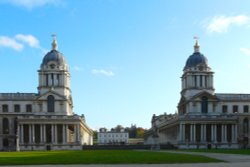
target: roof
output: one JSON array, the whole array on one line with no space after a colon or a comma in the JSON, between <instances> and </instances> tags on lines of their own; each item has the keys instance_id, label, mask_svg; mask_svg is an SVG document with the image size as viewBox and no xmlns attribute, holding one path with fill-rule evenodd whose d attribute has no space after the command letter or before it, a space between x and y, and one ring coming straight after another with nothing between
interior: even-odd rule
<instances>
[{"instance_id":1,"label":"roof","mask_svg":"<svg viewBox=\"0 0 250 167\"><path fill-rule=\"evenodd\" d=\"M192 68L197 66L198 65L204 65L208 66L208 62L207 58L201 53L199 52L195 52L191 55L190 55L186 62L186 64L184 68L184 70L188 68Z\"/></svg>"},{"instance_id":2,"label":"roof","mask_svg":"<svg viewBox=\"0 0 250 167\"><path fill-rule=\"evenodd\" d=\"M66 62L64 58L63 54L56 50L51 50L51 51L47 53L43 59L41 66L47 65L47 63L51 62L49 61L53 61L55 62L59 65L67 64L66 63Z\"/></svg>"},{"instance_id":3,"label":"roof","mask_svg":"<svg viewBox=\"0 0 250 167\"><path fill-rule=\"evenodd\" d=\"M215 95L219 100L228 101L250 101L250 94L230 94L216 93Z\"/></svg>"},{"instance_id":4,"label":"roof","mask_svg":"<svg viewBox=\"0 0 250 167\"><path fill-rule=\"evenodd\" d=\"M37 94L35 93L0 93L0 100L21 100L19 101L26 100L34 100L36 98Z\"/></svg>"}]
</instances>

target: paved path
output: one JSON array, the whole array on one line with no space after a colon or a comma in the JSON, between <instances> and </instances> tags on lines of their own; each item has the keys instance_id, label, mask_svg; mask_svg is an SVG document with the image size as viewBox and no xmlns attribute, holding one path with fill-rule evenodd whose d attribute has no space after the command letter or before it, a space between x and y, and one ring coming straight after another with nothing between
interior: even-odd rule
<instances>
[{"instance_id":1,"label":"paved path","mask_svg":"<svg viewBox=\"0 0 250 167\"><path fill-rule=\"evenodd\" d=\"M13 166L16 167L249 167L250 165L250 163L248 162L238 162L236 163L206 163L188 164L155 164L157 165L153 164L137 165L131 164L133 165L41 165L19 166ZM4 166L7 167L14 167L12 166Z\"/></svg>"},{"instance_id":2,"label":"paved path","mask_svg":"<svg viewBox=\"0 0 250 167\"><path fill-rule=\"evenodd\" d=\"M250 155L246 155L232 154L215 153L196 152L188 152L182 151L184 152L178 151L165 151L167 152L184 154L201 155L217 159L222 160L226 162L234 163L241 162L247 162L249 163L249 167L250 167Z\"/></svg>"}]
</instances>

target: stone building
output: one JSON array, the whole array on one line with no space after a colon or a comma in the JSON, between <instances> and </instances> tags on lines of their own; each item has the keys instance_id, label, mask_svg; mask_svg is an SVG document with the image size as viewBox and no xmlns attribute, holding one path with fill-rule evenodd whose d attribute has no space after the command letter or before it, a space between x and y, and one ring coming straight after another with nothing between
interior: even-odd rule
<instances>
[{"instance_id":1,"label":"stone building","mask_svg":"<svg viewBox=\"0 0 250 167\"><path fill-rule=\"evenodd\" d=\"M152 118L152 128L145 133L145 144L163 144L170 143L180 148L237 148L250 147L249 143L250 131L250 126L249 122L250 118L250 113L249 109L250 105L250 94L237 94L215 93L213 77L214 73L208 64L208 60L200 51L200 47L197 40L194 47L194 53L187 59L181 79L182 90L181 91L181 97L178 106L178 113L171 115L165 114L157 116L155 114Z\"/></svg>"},{"instance_id":2,"label":"stone building","mask_svg":"<svg viewBox=\"0 0 250 167\"><path fill-rule=\"evenodd\" d=\"M38 71L39 82L38 89L38 93L0 93L0 150L61 150L82 149L82 145L92 145L92 140L93 132L86 124L84 116L79 116L73 113L73 104L70 85L70 74L68 65L62 53L57 50L57 42L55 36L52 45L52 50L45 55Z\"/></svg>"},{"instance_id":3,"label":"stone building","mask_svg":"<svg viewBox=\"0 0 250 167\"><path fill-rule=\"evenodd\" d=\"M125 132L124 128L118 131L107 131L107 129L105 128L100 128L99 132L97 134L97 141L98 145L121 145L128 144L129 140L129 136L128 132Z\"/></svg>"}]
</instances>

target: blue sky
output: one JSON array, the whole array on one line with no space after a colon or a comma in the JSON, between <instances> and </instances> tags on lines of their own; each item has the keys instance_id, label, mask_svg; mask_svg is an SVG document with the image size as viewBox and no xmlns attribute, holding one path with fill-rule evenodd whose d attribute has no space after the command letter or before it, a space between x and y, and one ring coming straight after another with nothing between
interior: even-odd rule
<instances>
[{"instance_id":1,"label":"blue sky","mask_svg":"<svg viewBox=\"0 0 250 167\"><path fill-rule=\"evenodd\" d=\"M150 127L151 118L153 114L174 113L180 97L181 84L180 79L186 60L193 52L194 36L198 36L201 47L201 52L206 56L211 67L215 74L214 84L217 93L250 93L250 0L212 0L208 1L184 0L169 1L165 0L38 0L0 0L0 64L1 72L0 92L37 92L38 78L37 71L46 52L50 50L52 41L51 34L56 33L59 49L65 56L70 67L72 91L74 103L74 112L78 114L85 114L88 125L94 129L101 127L111 128L119 124L126 126L133 124L146 128Z\"/></svg>"}]
</instances>

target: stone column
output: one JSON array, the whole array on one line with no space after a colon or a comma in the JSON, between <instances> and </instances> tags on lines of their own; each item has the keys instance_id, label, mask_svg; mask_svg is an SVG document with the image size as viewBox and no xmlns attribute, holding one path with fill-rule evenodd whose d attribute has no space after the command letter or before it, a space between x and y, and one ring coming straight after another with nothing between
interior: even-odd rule
<instances>
[{"instance_id":1,"label":"stone column","mask_svg":"<svg viewBox=\"0 0 250 167\"><path fill-rule=\"evenodd\" d=\"M207 131L206 127L207 128L205 123L204 128L204 141L207 142L206 136L206 132Z\"/></svg>"},{"instance_id":2,"label":"stone column","mask_svg":"<svg viewBox=\"0 0 250 167\"><path fill-rule=\"evenodd\" d=\"M54 143L54 124L51 124L51 143Z\"/></svg>"},{"instance_id":3,"label":"stone column","mask_svg":"<svg viewBox=\"0 0 250 167\"><path fill-rule=\"evenodd\" d=\"M80 142L80 125L78 123L76 127L77 137L77 142Z\"/></svg>"},{"instance_id":4,"label":"stone column","mask_svg":"<svg viewBox=\"0 0 250 167\"><path fill-rule=\"evenodd\" d=\"M236 139L235 139L237 143L238 137L238 126L239 125L235 124L235 135Z\"/></svg>"},{"instance_id":5,"label":"stone column","mask_svg":"<svg viewBox=\"0 0 250 167\"><path fill-rule=\"evenodd\" d=\"M66 128L64 124L61 126L63 127L62 130L62 136L63 140L62 143L64 144L66 141L66 134L65 133L66 129L65 131Z\"/></svg>"},{"instance_id":6,"label":"stone column","mask_svg":"<svg viewBox=\"0 0 250 167\"><path fill-rule=\"evenodd\" d=\"M183 139L183 130L181 122L179 125L179 141L181 142Z\"/></svg>"},{"instance_id":7,"label":"stone column","mask_svg":"<svg viewBox=\"0 0 250 167\"><path fill-rule=\"evenodd\" d=\"M202 87L205 87L205 76L201 76L202 78Z\"/></svg>"},{"instance_id":8,"label":"stone column","mask_svg":"<svg viewBox=\"0 0 250 167\"><path fill-rule=\"evenodd\" d=\"M19 139L19 143L21 143L21 125L18 125L18 130L17 134Z\"/></svg>"},{"instance_id":9,"label":"stone column","mask_svg":"<svg viewBox=\"0 0 250 167\"><path fill-rule=\"evenodd\" d=\"M193 137L195 143L196 141L196 124L193 125L194 131L193 130L194 135L194 139Z\"/></svg>"},{"instance_id":10,"label":"stone column","mask_svg":"<svg viewBox=\"0 0 250 167\"><path fill-rule=\"evenodd\" d=\"M200 76L199 75L195 76L197 77L196 82L197 80L197 87L200 87Z\"/></svg>"},{"instance_id":11,"label":"stone column","mask_svg":"<svg viewBox=\"0 0 250 167\"><path fill-rule=\"evenodd\" d=\"M35 143L35 129L34 124L31 125L32 129L32 143Z\"/></svg>"},{"instance_id":12,"label":"stone column","mask_svg":"<svg viewBox=\"0 0 250 167\"><path fill-rule=\"evenodd\" d=\"M43 140L45 144L47 142L46 137L46 124L44 124L43 127L43 136L44 140Z\"/></svg>"},{"instance_id":13,"label":"stone column","mask_svg":"<svg viewBox=\"0 0 250 167\"><path fill-rule=\"evenodd\" d=\"M190 124L190 141L193 142L193 124Z\"/></svg>"},{"instance_id":14,"label":"stone column","mask_svg":"<svg viewBox=\"0 0 250 167\"><path fill-rule=\"evenodd\" d=\"M214 142L214 124L211 124L211 141Z\"/></svg>"},{"instance_id":15,"label":"stone column","mask_svg":"<svg viewBox=\"0 0 250 167\"><path fill-rule=\"evenodd\" d=\"M57 125L56 123L54 127L55 127L55 142L57 145L58 142L57 129L58 126Z\"/></svg>"},{"instance_id":16,"label":"stone column","mask_svg":"<svg viewBox=\"0 0 250 167\"><path fill-rule=\"evenodd\" d=\"M225 125L225 142L227 143L228 142L227 137L227 125Z\"/></svg>"},{"instance_id":17,"label":"stone column","mask_svg":"<svg viewBox=\"0 0 250 167\"><path fill-rule=\"evenodd\" d=\"M231 131L232 135L231 137L232 139L232 143L236 142L235 141L235 130L234 126L236 125L232 124L231 126L232 128L231 129L232 133Z\"/></svg>"},{"instance_id":18,"label":"stone column","mask_svg":"<svg viewBox=\"0 0 250 167\"><path fill-rule=\"evenodd\" d=\"M20 137L21 143L24 143L24 135L23 124L20 125L21 127Z\"/></svg>"},{"instance_id":19,"label":"stone column","mask_svg":"<svg viewBox=\"0 0 250 167\"><path fill-rule=\"evenodd\" d=\"M221 125L221 137L222 143L225 142L225 138L224 125Z\"/></svg>"},{"instance_id":20,"label":"stone column","mask_svg":"<svg viewBox=\"0 0 250 167\"><path fill-rule=\"evenodd\" d=\"M43 126L44 125L40 124L40 143L43 143L44 142L43 135Z\"/></svg>"},{"instance_id":21,"label":"stone column","mask_svg":"<svg viewBox=\"0 0 250 167\"><path fill-rule=\"evenodd\" d=\"M216 144L217 142L217 125L215 123L214 130L214 140Z\"/></svg>"},{"instance_id":22,"label":"stone column","mask_svg":"<svg viewBox=\"0 0 250 167\"><path fill-rule=\"evenodd\" d=\"M29 131L29 144L33 143L32 142L32 129L30 128L32 128L31 124L28 125Z\"/></svg>"},{"instance_id":23,"label":"stone column","mask_svg":"<svg viewBox=\"0 0 250 167\"><path fill-rule=\"evenodd\" d=\"M185 134L185 124L182 124L182 128L183 126L182 131L182 141L186 142L185 141L185 137L186 139Z\"/></svg>"},{"instance_id":24,"label":"stone column","mask_svg":"<svg viewBox=\"0 0 250 167\"><path fill-rule=\"evenodd\" d=\"M76 125L74 125L74 142L77 142L77 136Z\"/></svg>"}]
</instances>

